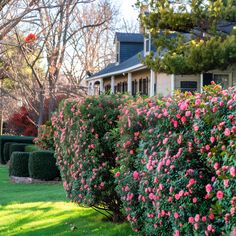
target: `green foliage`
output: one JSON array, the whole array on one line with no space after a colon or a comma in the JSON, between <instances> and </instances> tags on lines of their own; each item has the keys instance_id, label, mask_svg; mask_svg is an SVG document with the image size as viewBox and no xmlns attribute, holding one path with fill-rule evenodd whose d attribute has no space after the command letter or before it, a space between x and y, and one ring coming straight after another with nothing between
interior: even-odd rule
<instances>
[{"instance_id":1,"label":"green foliage","mask_svg":"<svg viewBox=\"0 0 236 236\"><path fill-rule=\"evenodd\" d=\"M23 143L27 143L32 144L33 142L34 137L20 136L13 136L3 135L1 136L0 137L0 162L1 164L5 164L6 162L4 161L4 157L3 153L4 145L6 142L10 142Z\"/></svg>"},{"instance_id":2,"label":"green foliage","mask_svg":"<svg viewBox=\"0 0 236 236\"><path fill-rule=\"evenodd\" d=\"M9 170L9 174L10 176L25 177L29 177L28 164L29 157L29 153L25 152L13 152L10 159Z\"/></svg>"},{"instance_id":3,"label":"green foliage","mask_svg":"<svg viewBox=\"0 0 236 236\"><path fill-rule=\"evenodd\" d=\"M40 126L38 132L38 137L34 139L34 143L40 148L44 150L47 150L54 151L54 130L52 126L51 122L47 122L46 124Z\"/></svg>"},{"instance_id":4,"label":"green foliage","mask_svg":"<svg viewBox=\"0 0 236 236\"><path fill-rule=\"evenodd\" d=\"M50 151L38 151L30 153L29 162L29 174L31 178L43 180L53 180L58 177L60 176L60 174L57 166L56 165L56 160L54 157L54 153Z\"/></svg>"},{"instance_id":5,"label":"green foliage","mask_svg":"<svg viewBox=\"0 0 236 236\"><path fill-rule=\"evenodd\" d=\"M13 142L9 142L4 144L3 153L3 157L6 164L10 159L9 150L9 149L11 145L12 144L16 144Z\"/></svg>"},{"instance_id":6,"label":"green foliage","mask_svg":"<svg viewBox=\"0 0 236 236\"><path fill-rule=\"evenodd\" d=\"M117 184L117 190L122 200L127 216L134 230L143 235L205 235L219 235L223 234L228 235L234 230L236 221L235 214L236 165L235 152L236 136L235 117L236 95L236 90L226 91L216 84L206 88L203 94L177 93L173 97L165 98L154 98L144 101L140 100L123 107L119 121L120 139L117 145L117 160L120 165L116 170Z\"/></svg>"},{"instance_id":7,"label":"green foliage","mask_svg":"<svg viewBox=\"0 0 236 236\"><path fill-rule=\"evenodd\" d=\"M32 153L30 152L38 151L41 149L35 145L28 145L26 146L25 147L24 151L27 152Z\"/></svg>"},{"instance_id":8,"label":"green foliage","mask_svg":"<svg viewBox=\"0 0 236 236\"><path fill-rule=\"evenodd\" d=\"M25 151L25 147L29 144L21 143L11 143L9 146L9 151L8 156L5 157L6 160L6 163L10 158L13 152L23 152ZM9 158L7 161L6 157L7 158Z\"/></svg>"},{"instance_id":9,"label":"green foliage","mask_svg":"<svg viewBox=\"0 0 236 236\"><path fill-rule=\"evenodd\" d=\"M218 29L218 25L223 21L236 21L236 5L235 1L225 1L221 0L213 1L204 1L200 0L194 1L185 1L185 3L176 5L177 1L174 1L170 4L168 0L155 1L147 0L148 1L138 1L137 6L141 7L144 2L150 5L150 14L140 16L143 23L152 36L153 42L157 50L157 55L150 54L143 61L147 66L158 72L164 72L170 74L191 74L205 72L216 68L224 70L236 61L236 44L235 29L228 35L222 32Z\"/></svg>"},{"instance_id":10,"label":"green foliage","mask_svg":"<svg viewBox=\"0 0 236 236\"><path fill-rule=\"evenodd\" d=\"M114 175L113 171L116 167L116 153L114 152L116 143L115 130L117 127L117 122L119 115L119 108L127 99L124 95L103 95L96 97L89 97L85 99L75 100L66 100L61 106L59 110L52 118L53 126L55 130L54 137L57 162L60 168L65 188L69 197L72 201L90 206L108 209L107 215L110 219L110 210L113 214L113 220L119 221L122 217L121 210L121 202L115 190Z\"/></svg>"}]
</instances>

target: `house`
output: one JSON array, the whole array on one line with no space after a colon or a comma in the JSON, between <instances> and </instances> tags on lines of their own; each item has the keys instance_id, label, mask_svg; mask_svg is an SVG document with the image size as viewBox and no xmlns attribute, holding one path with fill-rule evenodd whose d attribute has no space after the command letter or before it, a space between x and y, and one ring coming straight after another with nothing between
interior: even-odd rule
<instances>
[{"instance_id":1,"label":"house","mask_svg":"<svg viewBox=\"0 0 236 236\"><path fill-rule=\"evenodd\" d=\"M207 85L214 81L221 84L223 88L226 88L236 86L236 65L230 66L226 71L215 70L200 74L192 75L181 75L157 73L149 69L141 63L141 58L148 54L152 48L151 40L150 36L146 37L140 33L118 33L115 34L114 43L116 47L116 62L109 65L105 68L97 73L87 78L88 92L89 95L94 95L100 92L110 91L113 93L121 92L122 93L128 92L133 95L137 94L149 96L159 95L166 96L172 95L175 90L198 92L202 91L203 86ZM228 33L232 30L233 26L228 23L222 23L220 31Z\"/></svg>"}]
</instances>

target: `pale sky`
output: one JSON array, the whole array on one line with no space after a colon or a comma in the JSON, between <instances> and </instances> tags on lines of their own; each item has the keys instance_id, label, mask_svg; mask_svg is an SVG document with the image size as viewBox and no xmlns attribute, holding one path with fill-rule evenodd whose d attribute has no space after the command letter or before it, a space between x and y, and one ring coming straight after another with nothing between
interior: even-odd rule
<instances>
[{"instance_id":1,"label":"pale sky","mask_svg":"<svg viewBox=\"0 0 236 236\"><path fill-rule=\"evenodd\" d=\"M120 12L127 21L136 21L137 17L138 19L138 14L139 14L138 10L132 7L136 2L136 0L119 0L118 2L117 0L117 5L121 5Z\"/></svg>"}]
</instances>

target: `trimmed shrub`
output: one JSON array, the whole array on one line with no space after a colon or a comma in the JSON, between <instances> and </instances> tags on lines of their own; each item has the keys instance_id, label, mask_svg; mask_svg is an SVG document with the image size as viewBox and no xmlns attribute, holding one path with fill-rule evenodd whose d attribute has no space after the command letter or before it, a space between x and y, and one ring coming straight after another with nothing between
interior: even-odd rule
<instances>
[{"instance_id":1,"label":"trimmed shrub","mask_svg":"<svg viewBox=\"0 0 236 236\"><path fill-rule=\"evenodd\" d=\"M9 171L9 175L11 176L24 177L29 177L28 164L29 157L29 153L25 152L13 152L10 159Z\"/></svg>"},{"instance_id":2,"label":"trimmed shrub","mask_svg":"<svg viewBox=\"0 0 236 236\"><path fill-rule=\"evenodd\" d=\"M29 162L29 166L28 164L29 170L29 174L31 178L43 180L54 180L55 178L60 177L60 175L58 167L56 165L56 160L54 157L54 153L50 151L38 151L30 153Z\"/></svg>"},{"instance_id":3,"label":"trimmed shrub","mask_svg":"<svg viewBox=\"0 0 236 236\"><path fill-rule=\"evenodd\" d=\"M83 204L94 207L107 209L108 218L111 219L109 210L113 213L112 217L114 221L118 221L124 218L121 212L121 202L115 190L114 175L114 171L116 167L116 156L115 151L117 122L119 114L119 106L124 103L125 98L120 95L102 95L98 97L91 97L79 100L66 100L60 107L59 112L52 117L52 124L55 129L54 138L56 151L57 163L60 168L64 183L64 187L68 193L68 197L74 202Z\"/></svg>"},{"instance_id":4,"label":"trimmed shrub","mask_svg":"<svg viewBox=\"0 0 236 236\"><path fill-rule=\"evenodd\" d=\"M40 151L41 150L38 146L34 145L29 145L25 146L24 152L25 150L25 152L29 152L32 153L30 152Z\"/></svg>"},{"instance_id":5,"label":"trimmed shrub","mask_svg":"<svg viewBox=\"0 0 236 236\"><path fill-rule=\"evenodd\" d=\"M0 163L2 164L6 164L6 162L4 160L3 150L4 148L4 144L8 142L23 143L27 143L32 144L33 142L34 137L20 136L13 136L4 135L0 136Z\"/></svg>"},{"instance_id":6,"label":"trimmed shrub","mask_svg":"<svg viewBox=\"0 0 236 236\"><path fill-rule=\"evenodd\" d=\"M7 157L4 158L9 158L7 161L7 159L5 160L6 162L10 159L12 153L15 152L23 152L25 151L25 147L29 144L21 143L11 143L9 146L9 152Z\"/></svg>"},{"instance_id":7,"label":"trimmed shrub","mask_svg":"<svg viewBox=\"0 0 236 236\"><path fill-rule=\"evenodd\" d=\"M3 157L6 164L10 159L9 150L11 145L16 143L10 142L6 143L4 145L3 153Z\"/></svg>"},{"instance_id":8,"label":"trimmed shrub","mask_svg":"<svg viewBox=\"0 0 236 236\"><path fill-rule=\"evenodd\" d=\"M122 111L119 124L121 138L117 146L118 160L120 167L116 174L118 186L117 190L122 200L127 216L134 230L142 235L228 235L235 230L236 178L235 170L236 162L235 154L236 132L235 126L236 122L236 90L229 91L221 90L219 86L213 84L202 94L193 95L189 93L177 94L173 97L149 100L143 103L126 106Z\"/></svg>"}]
</instances>

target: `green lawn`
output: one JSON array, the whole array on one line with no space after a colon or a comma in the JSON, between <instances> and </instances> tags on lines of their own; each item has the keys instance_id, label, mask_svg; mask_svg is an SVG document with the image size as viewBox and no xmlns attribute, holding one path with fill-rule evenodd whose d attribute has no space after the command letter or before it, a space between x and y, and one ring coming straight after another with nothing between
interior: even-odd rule
<instances>
[{"instance_id":1,"label":"green lawn","mask_svg":"<svg viewBox=\"0 0 236 236\"><path fill-rule=\"evenodd\" d=\"M99 214L90 208L83 208L73 203L69 203L65 197L65 193L61 184L14 184L9 181L7 166L0 166L0 236L4 235L8 236L13 235L27 235L31 236L44 235L61 235L96 236L122 236L135 235L132 231L127 223L121 224L114 224L109 222L105 222L103 216Z\"/></svg>"}]
</instances>

